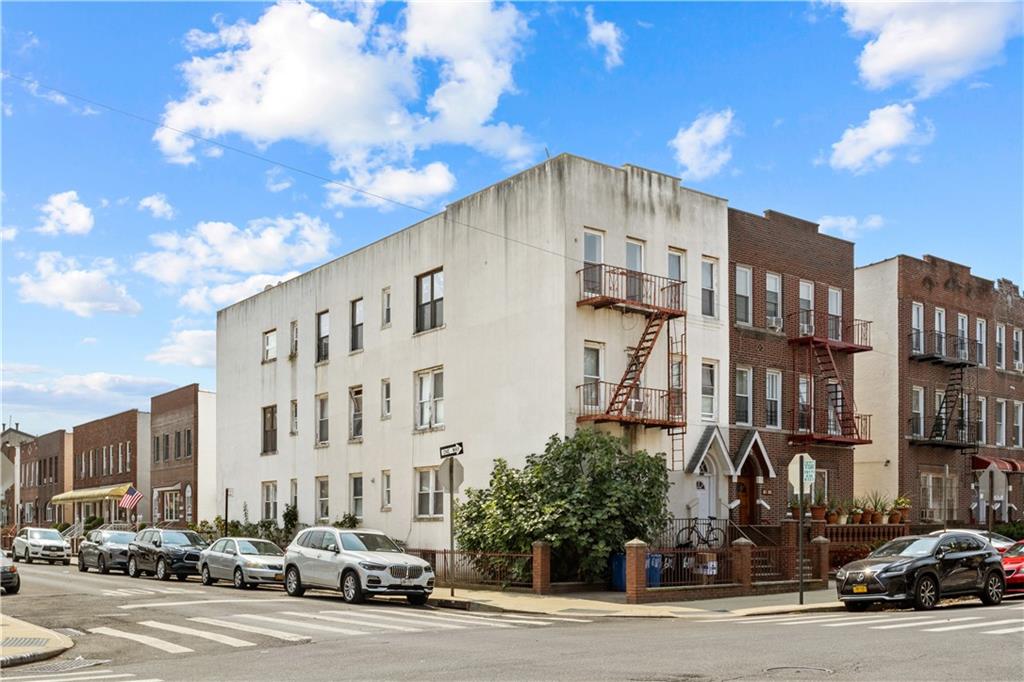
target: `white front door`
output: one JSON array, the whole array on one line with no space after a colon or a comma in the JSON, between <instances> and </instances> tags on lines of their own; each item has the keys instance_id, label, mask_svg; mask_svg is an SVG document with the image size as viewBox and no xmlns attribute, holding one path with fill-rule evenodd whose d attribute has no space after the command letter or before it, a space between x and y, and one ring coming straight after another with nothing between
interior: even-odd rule
<instances>
[{"instance_id":1,"label":"white front door","mask_svg":"<svg viewBox=\"0 0 1024 682\"><path fill-rule=\"evenodd\" d=\"M711 516L715 516L715 511L717 496L717 479L713 467L709 465L706 459L702 463L696 479L697 495L697 517L705 519Z\"/></svg>"}]
</instances>

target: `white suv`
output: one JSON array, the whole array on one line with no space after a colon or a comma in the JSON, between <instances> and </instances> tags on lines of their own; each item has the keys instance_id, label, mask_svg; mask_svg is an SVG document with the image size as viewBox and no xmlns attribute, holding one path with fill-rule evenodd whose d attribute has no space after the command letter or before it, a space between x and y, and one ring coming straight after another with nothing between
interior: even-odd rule
<instances>
[{"instance_id":1,"label":"white suv","mask_svg":"<svg viewBox=\"0 0 1024 682\"><path fill-rule=\"evenodd\" d=\"M52 564L59 562L65 565L70 565L70 546L56 529L27 527L21 529L13 540L12 553L14 561L23 560L27 563L32 563L33 559L48 561Z\"/></svg>"},{"instance_id":2,"label":"white suv","mask_svg":"<svg viewBox=\"0 0 1024 682\"><path fill-rule=\"evenodd\" d=\"M408 601L415 605L425 604L434 587L434 572L429 563L417 557L405 553L383 532L365 529L352 530L329 527L314 527L302 531L288 547L285 556L285 585L287 593L292 596L301 596L307 588L340 589L346 602L357 603L372 595L405 595Z\"/></svg>"}]
</instances>

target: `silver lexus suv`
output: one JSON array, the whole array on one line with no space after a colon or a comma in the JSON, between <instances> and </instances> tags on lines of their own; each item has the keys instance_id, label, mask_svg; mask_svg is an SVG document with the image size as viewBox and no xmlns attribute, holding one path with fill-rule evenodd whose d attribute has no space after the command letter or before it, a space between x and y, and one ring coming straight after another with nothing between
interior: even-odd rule
<instances>
[{"instance_id":1,"label":"silver lexus suv","mask_svg":"<svg viewBox=\"0 0 1024 682\"><path fill-rule=\"evenodd\" d=\"M372 595L405 595L408 601L416 606L425 604L434 587L434 572L429 563L417 557L405 553L383 532L365 529L352 530L329 527L314 527L302 531L288 547L285 556L285 585L287 593L292 596L302 596L307 588L340 589L346 602L357 603Z\"/></svg>"}]
</instances>

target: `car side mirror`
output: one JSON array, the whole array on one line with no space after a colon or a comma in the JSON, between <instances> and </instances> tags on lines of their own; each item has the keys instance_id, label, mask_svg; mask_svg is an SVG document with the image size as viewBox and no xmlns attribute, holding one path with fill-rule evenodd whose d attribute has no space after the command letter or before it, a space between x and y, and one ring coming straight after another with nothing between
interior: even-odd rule
<instances>
[{"instance_id":1,"label":"car side mirror","mask_svg":"<svg viewBox=\"0 0 1024 682\"><path fill-rule=\"evenodd\" d=\"M947 554L947 550L941 548L936 551L935 556L936 559L942 559Z\"/></svg>"},{"instance_id":2,"label":"car side mirror","mask_svg":"<svg viewBox=\"0 0 1024 682\"><path fill-rule=\"evenodd\" d=\"M155 539L153 542L153 546L158 548L161 547L161 540L159 539Z\"/></svg>"},{"instance_id":3,"label":"car side mirror","mask_svg":"<svg viewBox=\"0 0 1024 682\"><path fill-rule=\"evenodd\" d=\"M231 548L227 549L225 553L229 555L234 556L236 555L236 551L233 549L229 549Z\"/></svg>"},{"instance_id":4,"label":"car side mirror","mask_svg":"<svg viewBox=\"0 0 1024 682\"><path fill-rule=\"evenodd\" d=\"M336 544L332 543L328 545L327 550L334 553L339 553L339 550Z\"/></svg>"}]
</instances>

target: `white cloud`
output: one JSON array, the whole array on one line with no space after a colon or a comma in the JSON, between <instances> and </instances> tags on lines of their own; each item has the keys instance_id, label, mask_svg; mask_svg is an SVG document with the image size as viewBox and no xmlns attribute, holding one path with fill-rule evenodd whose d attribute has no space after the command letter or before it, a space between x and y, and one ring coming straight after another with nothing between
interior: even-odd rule
<instances>
[{"instance_id":1,"label":"white cloud","mask_svg":"<svg viewBox=\"0 0 1024 682\"><path fill-rule=\"evenodd\" d=\"M72 234L86 234L94 227L94 217L90 208L79 201L78 193L74 190L64 192L51 195L41 209L40 222L35 231L53 236L61 233Z\"/></svg>"},{"instance_id":2,"label":"white cloud","mask_svg":"<svg viewBox=\"0 0 1024 682\"><path fill-rule=\"evenodd\" d=\"M604 50L604 59L605 69L610 70L621 65L623 61L621 56L623 48L624 35L621 29L611 21L595 21L593 6L588 5L585 10L585 18L588 34L588 44L595 49Z\"/></svg>"},{"instance_id":3,"label":"white cloud","mask_svg":"<svg viewBox=\"0 0 1024 682\"><path fill-rule=\"evenodd\" d=\"M216 331L192 329L175 331L166 339L157 351L147 356L147 360L163 364L181 365L193 367L214 367L216 357Z\"/></svg>"},{"instance_id":4,"label":"white cloud","mask_svg":"<svg viewBox=\"0 0 1024 682\"><path fill-rule=\"evenodd\" d=\"M464 3L411 3L390 23L377 21L375 5L352 4L337 17L304 2L283 2L267 9L255 23L218 24L215 33L191 32L185 38L190 49L214 52L195 56L180 67L188 89L183 97L166 105L162 122L177 129L211 138L237 133L262 147L284 139L325 147L332 156L332 169L351 177L392 167L412 167L416 152L438 144L464 144L520 167L532 159L538 150L519 127L491 120L502 95L515 91L512 68L528 30L525 19L512 4ZM195 141L187 135L161 127L153 138L169 162L187 164L195 162ZM420 86L430 83L434 90L423 91Z\"/></svg>"},{"instance_id":5,"label":"white cloud","mask_svg":"<svg viewBox=\"0 0 1024 682\"><path fill-rule=\"evenodd\" d=\"M3 105L3 115L7 117L12 117L14 112L13 107L10 103L4 102Z\"/></svg>"},{"instance_id":6,"label":"white cloud","mask_svg":"<svg viewBox=\"0 0 1024 682\"><path fill-rule=\"evenodd\" d=\"M40 85L35 79L29 79L23 82L25 89L33 96L61 106L70 106L70 104L65 96L62 94Z\"/></svg>"},{"instance_id":7,"label":"white cloud","mask_svg":"<svg viewBox=\"0 0 1024 682\"><path fill-rule=\"evenodd\" d=\"M227 283L210 286L200 286L189 289L179 300L179 305L197 312L208 312L225 307L260 292L268 286L272 286L295 277L301 274L295 270L281 275L265 274L253 275L244 279Z\"/></svg>"},{"instance_id":8,"label":"white cloud","mask_svg":"<svg viewBox=\"0 0 1024 682\"><path fill-rule=\"evenodd\" d=\"M867 232L874 231L882 228L885 224L883 217L877 214L869 214L862 221L854 216L836 216L826 215L819 218L818 222L822 232L840 237L849 240L854 240Z\"/></svg>"},{"instance_id":9,"label":"white cloud","mask_svg":"<svg viewBox=\"0 0 1024 682\"><path fill-rule=\"evenodd\" d=\"M168 232L151 235L151 242L161 250L140 255L133 269L166 284L179 284L189 281L230 280L233 273L262 273L322 260L328 255L333 236L329 226L320 219L297 212L293 217L263 218L251 221L244 229L227 222L200 222L189 233Z\"/></svg>"},{"instance_id":10,"label":"white cloud","mask_svg":"<svg viewBox=\"0 0 1024 682\"><path fill-rule=\"evenodd\" d=\"M869 38L858 59L861 80L871 89L884 89L901 82L910 82L919 97L927 97L970 75L1000 62L1005 43L1021 30L1021 10L1018 2L861 2L848 1L838 3L844 10L843 18L853 36Z\"/></svg>"},{"instance_id":11,"label":"white cloud","mask_svg":"<svg viewBox=\"0 0 1024 682\"><path fill-rule=\"evenodd\" d=\"M63 256L60 252L44 252L39 255L35 265L35 273L25 273L10 280L19 285L19 295L22 302L39 303L48 307L62 308L82 317L90 317L97 313L138 314L141 310L141 305L129 295L123 285L109 278L117 271L111 259L96 259L90 268L81 267L75 259Z\"/></svg>"},{"instance_id":12,"label":"white cloud","mask_svg":"<svg viewBox=\"0 0 1024 682\"><path fill-rule=\"evenodd\" d=\"M682 179L687 180L701 180L712 176L720 172L731 158L732 151L727 142L728 138L738 132L731 107L720 111L703 113L697 117L691 125L680 129L668 145L674 149L676 159L682 168Z\"/></svg>"},{"instance_id":13,"label":"white cloud","mask_svg":"<svg viewBox=\"0 0 1024 682\"><path fill-rule=\"evenodd\" d=\"M0 228L0 241L10 241L14 240L18 232L18 228L11 226L7 226Z\"/></svg>"},{"instance_id":14,"label":"white cloud","mask_svg":"<svg viewBox=\"0 0 1024 682\"><path fill-rule=\"evenodd\" d=\"M174 209L167 200L166 196L162 193L156 193L145 197L139 201L137 208L140 210L148 210L154 218L172 219L175 213Z\"/></svg>"},{"instance_id":15,"label":"white cloud","mask_svg":"<svg viewBox=\"0 0 1024 682\"><path fill-rule=\"evenodd\" d=\"M934 127L926 118L920 124L915 118L916 114L914 104L907 103L890 105L870 111L867 120L860 125L848 127L839 140L833 144L829 163L833 169L850 171L859 174L887 165L895 156L895 150L904 147L912 148L930 143L934 135Z\"/></svg>"},{"instance_id":16,"label":"white cloud","mask_svg":"<svg viewBox=\"0 0 1024 682\"><path fill-rule=\"evenodd\" d=\"M404 204L421 207L442 196L446 195L454 188L456 180L446 164L439 162L433 162L421 169L384 167L372 173L366 172L356 172L351 181L361 192L334 184L324 185L328 190L327 205L344 207L357 206L372 206L387 210L395 206L385 198Z\"/></svg>"},{"instance_id":17,"label":"white cloud","mask_svg":"<svg viewBox=\"0 0 1024 682\"><path fill-rule=\"evenodd\" d=\"M281 192L293 186L293 178L284 175L279 167L274 167L266 172L266 189L273 193Z\"/></svg>"}]
</instances>

